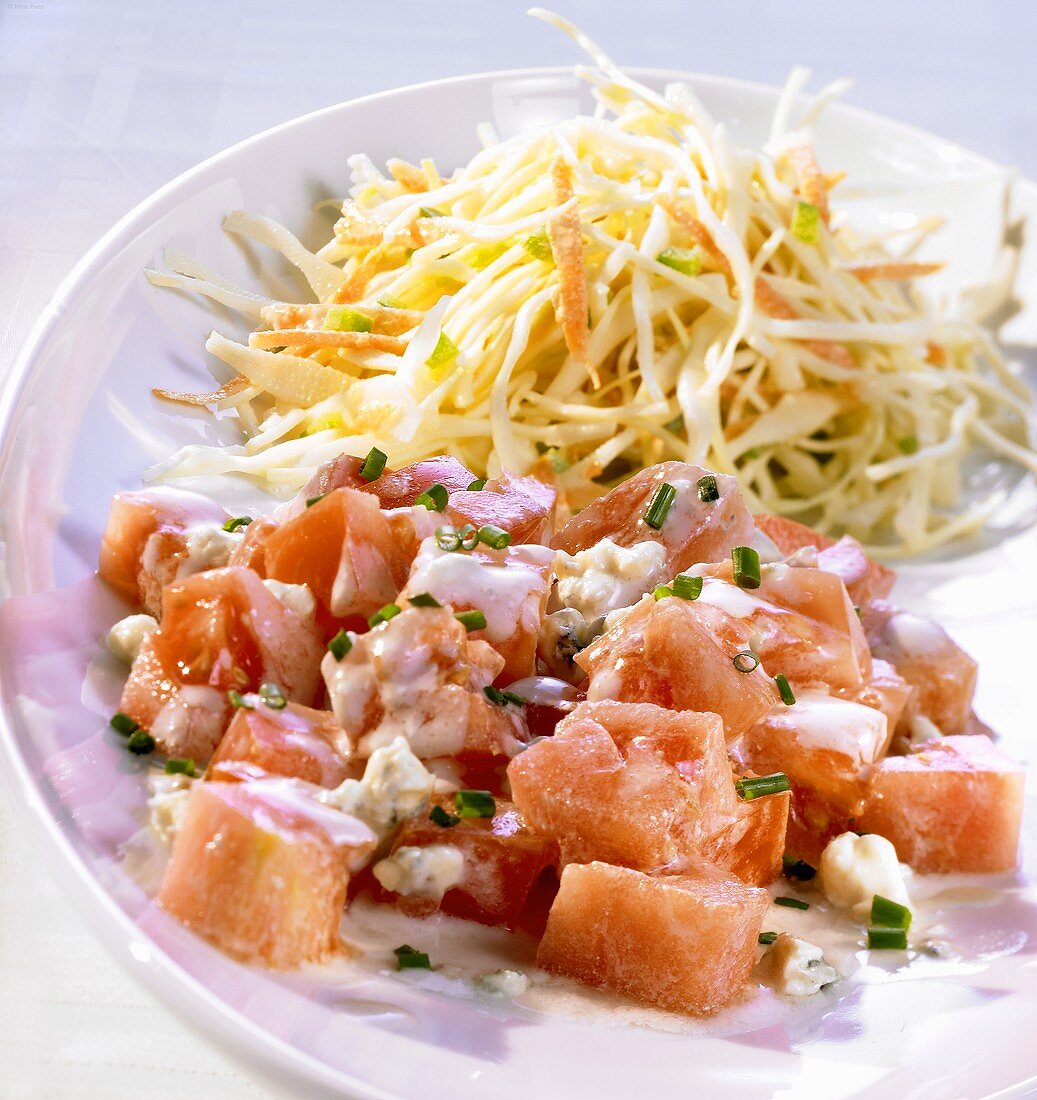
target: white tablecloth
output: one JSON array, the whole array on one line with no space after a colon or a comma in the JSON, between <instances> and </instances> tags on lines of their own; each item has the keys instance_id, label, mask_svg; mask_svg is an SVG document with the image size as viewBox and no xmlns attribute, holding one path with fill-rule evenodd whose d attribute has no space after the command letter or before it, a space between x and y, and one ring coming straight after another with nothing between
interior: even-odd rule
<instances>
[{"instance_id":1,"label":"white tablecloth","mask_svg":"<svg viewBox=\"0 0 1037 1100\"><path fill-rule=\"evenodd\" d=\"M111 0L0 0L0 376L10 363L39 311L76 258L119 216L169 178L232 142L309 110L379 89L468 71L569 62L574 56L562 37L524 17L525 0L419 0L268 3L185 0L156 4ZM1037 5L947 0L938 5L889 0L743 0L730 4L683 0L558 0L561 7L624 62L715 72L779 84L793 63L812 64L819 81L849 74L858 80L849 100L928 128L1037 177L1037 85L1031 53L1037 27ZM0 1096L1 1100L262 1097L272 1093L129 980L92 936L41 867L6 793L0 803Z\"/></svg>"}]
</instances>

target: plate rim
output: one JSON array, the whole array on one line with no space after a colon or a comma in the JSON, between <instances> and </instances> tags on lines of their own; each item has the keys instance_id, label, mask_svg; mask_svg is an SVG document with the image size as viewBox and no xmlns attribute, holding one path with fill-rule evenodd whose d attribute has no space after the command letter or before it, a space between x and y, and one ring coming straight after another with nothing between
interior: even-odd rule
<instances>
[{"instance_id":1,"label":"plate rim","mask_svg":"<svg viewBox=\"0 0 1037 1100\"><path fill-rule=\"evenodd\" d=\"M71 900L87 902L77 910L109 955L129 974L198 1035L235 1060L245 1073L263 1072L264 1083L297 1087L301 1080L337 1096L352 1095L357 1100L397 1100L401 1098L332 1067L262 1028L221 999L183 968L136 925L94 875L36 789L28 762L19 750L5 699L0 698L0 751L10 769L0 781L0 791L7 784L18 804L28 809L28 835L46 839L43 847L48 868ZM408 93L456 88L498 81L576 76L572 64L482 71L392 87L324 106L258 131L206 157L147 194L101 234L60 281L14 357L0 387L0 478L7 468L14 442L11 426L41 350L90 276L132 242L164 200L209 170L280 133L326 115ZM925 144L937 144L964 155L971 163L996 172L1006 167L954 140L869 109L837 101L828 108L832 113L847 115ZM777 97L781 87L741 78L661 67L625 66L623 71L634 78L688 82ZM1037 184L1009 167L1011 186L1037 194ZM999 1095L1011 1095L1037 1081L1037 1072ZM8 597L6 578L0 575L0 601Z\"/></svg>"}]
</instances>

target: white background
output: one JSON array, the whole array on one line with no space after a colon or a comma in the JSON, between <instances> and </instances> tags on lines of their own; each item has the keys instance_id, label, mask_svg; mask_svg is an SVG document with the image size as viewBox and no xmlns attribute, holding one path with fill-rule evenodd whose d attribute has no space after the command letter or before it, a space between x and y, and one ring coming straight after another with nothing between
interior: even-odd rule
<instances>
[{"instance_id":1,"label":"white background","mask_svg":"<svg viewBox=\"0 0 1037 1100\"><path fill-rule=\"evenodd\" d=\"M560 35L526 18L516 0L295 0L291 4L196 2L0 0L0 377L40 311L70 266L115 220L150 192L199 160L257 131L318 107L402 84L473 71L571 62L573 54ZM847 74L857 81L848 101L915 123L1037 177L1037 5L1024 0L557 0L558 5L623 63L713 72L779 84L794 63L809 64L820 82ZM99 945L49 880L21 830L9 793L0 797L0 1100L263 1097L270 1093L134 985ZM327 179L343 176L348 150L328 149Z\"/></svg>"}]
</instances>

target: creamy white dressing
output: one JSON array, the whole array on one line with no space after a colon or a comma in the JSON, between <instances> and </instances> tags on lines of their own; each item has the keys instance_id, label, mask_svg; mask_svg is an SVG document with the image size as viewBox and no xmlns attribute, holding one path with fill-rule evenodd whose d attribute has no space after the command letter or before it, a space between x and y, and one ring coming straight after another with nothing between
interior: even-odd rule
<instances>
[{"instance_id":1,"label":"creamy white dressing","mask_svg":"<svg viewBox=\"0 0 1037 1100\"><path fill-rule=\"evenodd\" d=\"M181 827L186 810L192 779L184 774L175 774L153 773L147 778L150 795L147 801L148 827L157 840L166 845L171 844Z\"/></svg>"},{"instance_id":2,"label":"creamy white dressing","mask_svg":"<svg viewBox=\"0 0 1037 1100\"><path fill-rule=\"evenodd\" d=\"M153 737L166 749L174 749L198 738L209 740L214 744L220 733L227 706L225 694L214 688L206 685L186 685L179 688L175 695L164 704L149 729Z\"/></svg>"},{"instance_id":3,"label":"creamy white dressing","mask_svg":"<svg viewBox=\"0 0 1037 1100\"><path fill-rule=\"evenodd\" d=\"M782 613L781 609L746 590L722 578L704 576L702 593L698 598L699 602L714 606L739 619L750 618L760 610L772 613Z\"/></svg>"},{"instance_id":4,"label":"creamy white dressing","mask_svg":"<svg viewBox=\"0 0 1037 1100\"><path fill-rule=\"evenodd\" d=\"M809 749L830 751L849 757L859 769L876 762L887 743L888 720L885 714L877 709L831 695L824 691L815 689L797 689L795 704L791 706L779 705L769 713L766 720L769 724L786 728L799 744Z\"/></svg>"},{"instance_id":5,"label":"creamy white dressing","mask_svg":"<svg viewBox=\"0 0 1037 1100\"><path fill-rule=\"evenodd\" d=\"M946 633L938 624L904 611L899 611L890 617L885 628L885 635L888 641L907 655L930 655L943 649L948 643L949 639Z\"/></svg>"},{"instance_id":6,"label":"creamy white dressing","mask_svg":"<svg viewBox=\"0 0 1037 1100\"><path fill-rule=\"evenodd\" d=\"M316 600L307 584L291 584L272 579L265 579L262 584L286 607L302 618L307 618L314 615L316 607Z\"/></svg>"},{"instance_id":7,"label":"creamy white dressing","mask_svg":"<svg viewBox=\"0 0 1037 1100\"><path fill-rule=\"evenodd\" d=\"M185 551L178 564L176 575L178 581L200 572L225 566L234 550L241 544L242 533L225 531L220 524L213 523L199 523L188 528L186 532Z\"/></svg>"},{"instance_id":8,"label":"creamy white dressing","mask_svg":"<svg viewBox=\"0 0 1037 1100\"><path fill-rule=\"evenodd\" d=\"M516 681L507 686L507 690L517 694L528 703L545 706L563 707L572 703L579 696L577 691L570 683L557 678L545 676L533 676Z\"/></svg>"},{"instance_id":9,"label":"creamy white dressing","mask_svg":"<svg viewBox=\"0 0 1037 1100\"><path fill-rule=\"evenodd\" d=\"M652 588L666 579L667 549L660 543L649 539L628 547L620 546L606 537L593 546L571 555L559 550L555 560L555 570L558 580L557 591L562 604L577 611L590 621L631 605Z\"/></svg>"},{"instance_id":10,"label":"creamy white dressing","mask_svg":"<svg viewBox=\"0 0 1037 1100\"><path fill-rule=\"evenodd\" d=\"M145 639L159 629L159 624L153 616L145 614L135 614L126 617L113 625L106 637L106 646L115 657L126 664L132 664L139 654Z\"/></svg>"}]
</instances>

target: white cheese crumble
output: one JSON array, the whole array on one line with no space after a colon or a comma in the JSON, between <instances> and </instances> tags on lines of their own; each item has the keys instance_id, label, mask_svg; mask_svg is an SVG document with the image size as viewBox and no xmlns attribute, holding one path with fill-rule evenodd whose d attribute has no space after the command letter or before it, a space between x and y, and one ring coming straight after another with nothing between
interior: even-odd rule
<instances>
[{"instance_id":1,"label":"white cheese crumble","mask_svg":"<svg viewBox=\"0 0 1037 1100\"><path fill-rule=\"evenodd\" d=\"M385 889L405 896L418 895L440 900L445 892L460 883L464 870L464 855L457 847L444 844L434 844L425 847L404 846L396 850L391 856L376 863L372 869L373 875Z\"/></svg>"},{"instance_id":2,"label":"white cheese crumble","mask_svg":"<svg viewBox=\"0 0 1037 1100\"><path fill-rule=\"evenodd\" d=\"M308 585L304 584L290 584L271 579L265 579L263 584L283 605L303 618L312 617L316 608L316 601Z\"/></svg>"},{"instance_id":3,"label":"white cheese crumble","mask_svg":"<svg viewBox=\"0 0 1037 1100\"><path fill-rule=\"evenodd\" d=\"M820 872L823 889L830 902L841 908L852 908L858 917L865 917L876 894L906 906L911 905L904 879L904 874L893 845L885 838L872 834L860 836L850 831L833 839L823 851L820 862Z\"/></svg>"},{"instance_id":4,"label":"white cheese crumble","mask_svg":"<svg viewBox=\"0 0 1037 1100\"><path fill-rule=\"evenodd\" d=\"M118 660L131 665L138 655L146 637L158 630L159 624L155 618L146 614L133 614L114 624L107 634L106 643L108 649Z\"/></svg>"},{"instance_id":5,"label":"white cheese crumble","mask_svg":"<svg viewBox=\"0 0 1037 1100\"><path fill-rule=\"evenodd\" d=\"M149 786L152 793L147 801L148 817L148 826L154 835L164 843L170 844L178 833L183 821L190 792L191 778L183 774L168 775L160 773L149 777Z\"/></svg>"},{"instance_id":6,"label":"white cheese crumble","mask_svg":"<svg viewBox=\"0 0 1037 1100\"><path fill-rule=\"evenodd\" d=\"M368 760L362 780L347 779L338 788L320 794L321 801L361 819L384 841L400 822L421 812L428 806L435 780L411 750L404 738L398 736L388 745L374 751Z\"/></svg>"},{"instance_id":7,"label":"white cheese crumble","mask_svg":"<svg viewBox=\"0 0 1037 1100\"><path fill-rule=\"evenodd\" d=\"M526 992L530 984L529 978L523 972L507 969L501 969L478 976L475 983L478 990L493 996L508 998L516 998Z\"/></svg>"},{"instance_id":8,"label":"white cheese crumble","mask_svg":"<svg viewBox=\"0 0 1037 1100\"><path fill-rule=\"evenodd\" d=\"M226 565L232 552L240 545L243 537L239 534L225 531L220 524L198 524L188 529L185 548L185 554L178 566L176 579L180 580L197 573L216 568L220 568Z\"/></svg>"},{"instance_id":9,"label":"white cheese crumble","mask_svg":"<svg viewBox=\"0 0 1037 1100\"><path fill-rule=\"evenodd\" d=\"M823 987L839 979L841 975L824 961L822 950L815 945L786 933L780 933L761 959L758 970L761 979L782 995L799 997L817 994Z\"/></svg>"},{"instance_id":10,"label":"white cheese crumble","mask_svg":"<svg viewBox=\"0 0 1037 1100\"><path fill-rule=\"evenodd\" d=\"M619 546L606 536L594 546L571 555L559 550L554 567L558 578L557 593L563 604L580 612L588 622L635 603L649 590L666 579L664 572L667 559L667 551L661 543L651 540L641 542L629 547Z\"/></svg>"}]
</instances>

